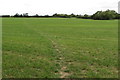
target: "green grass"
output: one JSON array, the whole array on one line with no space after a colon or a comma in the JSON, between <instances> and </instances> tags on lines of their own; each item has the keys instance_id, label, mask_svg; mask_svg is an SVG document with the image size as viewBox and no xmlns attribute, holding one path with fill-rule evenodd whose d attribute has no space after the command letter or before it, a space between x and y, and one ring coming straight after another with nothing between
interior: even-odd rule
<instances>
[{"instance_id":1,"label":"green grass","mask_svg":"<svg viewBox=\"0 0 120 80\"><path fill-rule=\"evenodd\" d=\"M78 19L70 18L72 19L58 18L3 18L3 51L3 78L117 78L118 76L118 69L117 71L118 63L118 36L118 27L117 25L118 21L116 20L96 20Z\"/></svg>"}]
</instances>

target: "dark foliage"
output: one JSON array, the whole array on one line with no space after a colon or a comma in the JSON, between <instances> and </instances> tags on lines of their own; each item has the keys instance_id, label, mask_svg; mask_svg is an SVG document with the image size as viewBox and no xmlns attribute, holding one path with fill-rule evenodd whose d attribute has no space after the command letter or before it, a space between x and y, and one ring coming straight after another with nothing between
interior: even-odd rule
<instances>
[{"instance_id":1,"label":"dark foliage","mask_svg":"<svg viewBox=\"0 0 120 80\"><path fill-rule=\"evenodd\" d=\"M1 15L0 17L10 17L10 15Z\"/></svg>"},{"instance_id":2,"label":"dark foliage","mask_svg":"<svg viewBox=\"0 0 120 80\"><path fill-rule=\"evenodd\" d=\"M54 15L53 13L53 17L57 17L64 18L70 18L72 16L65 14L59 14L55 13Z\"/></svg>"},{"instance_id":3,"label":"dark foliage","mask_svg":"<svg viewBox=\"0 0 120 80\"><path fill-rule=\"evenodd\" d=\"M95 20L108 20L115 19L119 19L120 16L117 14L118 13L113 10L108 10L104 11L98 11L90 17Z\"/></svg>"},{"instance_id":4,"label":"dark foliage","mask_svg":"<svg viewBox=\"0 0 120 80\"><path fill-rule=\"evenodd\" d=\"M88 14L82 15L77 15L73 14L73 13L69 15L67 14L58 14L56 13L51 16L47 15L41 16L37 14L35 15L31 15L33 16L28 15L28 13L18 14L17 12L14 16L6 15L2 15L2 17L30 17L43 18L55 17L64 18L79 18L88 19L101 20L107 20L116 19L120 19L120 13L119 15L116 11L112 10L107 10L105 11L97 11L95 14L91 15L86 15Z\"/></svg>"}]
</instances>

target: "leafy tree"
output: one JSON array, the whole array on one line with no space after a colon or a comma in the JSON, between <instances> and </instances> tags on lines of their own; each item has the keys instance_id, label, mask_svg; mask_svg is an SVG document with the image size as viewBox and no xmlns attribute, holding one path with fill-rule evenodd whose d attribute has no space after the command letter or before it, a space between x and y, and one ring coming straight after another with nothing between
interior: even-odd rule
<instances>
[{"instance_id":1,"label":"leafy tree","mask_svg":"<svg viewBox=\"0 0 120 80\"><path fill-rule=\"evenodd\" d=\"M0 17L12 17L9 15L0 15Z\"/></svg>"},{"instance_id":2,"label":"leafy tree","mask_svg":"<svg viewBox=\"0 0 120 80\"><path fill-rule=\"evenodd\" d=\"M71 17L76 17L76 15L72 13L70 16Z\"/></svg>"},{"instance_id":3,"label":"leafy tree","mask_svg":"<svg viewBox=\"0 0 120 80\"><path fill-rule=\"evenodd\" d=\"M90 19L92 17L86 14L82 17L85 19Z\"/></svg>"},{"instance_id":4,"label":"leafy tree","mask_svg":"<svg viewBox=\"0 0 120 80\"><path fill-rule=\"evenodd\" d=\"M52 15L54 16L52 17L57 17L59 15L56 13Z\"/></svg>"},{"instance_id":5,"label":"leafy tree","mask_svg":"<svg viewBox=\"0 0 120 80\"><path fill-rule=\"evenodd\" d=\"M82 18L84 16L80 15L76 15L76 18Z\"/></svg>"},{"instance_id":6,"label":"leafy tree","mask_svg":"<svg viewBox=\"0 0 120 80\"><path fill-rule=\"evenodd\" d=\"M14 16L15 17L19 17L20 16L17 12Z\"/></svg>"},{"instance_id":7,"label":"leafy tree","mask_svg":"<svg viewBox=\"0 0 120 80\"><path fill-rule=\"evenodd\" d=\"M106 20L115 19L117 15L117 14L118 13L113 10L108 10L104 11L98 11L94 14L92 15L92 19L99 20Z\"/></svg>"},{"instance_id":8,"label":"leafy tree","mask_svg":"<svg viewBox=\"0 0 120 80\"><path fill-rule=\"evenodd\" d=\"M70 18L70 15L64 14L59 14L55 13L54 15L53 13L53 17L57 17L66 18Z\"/></svg>"},{"instance_id":9,"label":"leafy tree","mask_svg":"<svg viewBox=\"0 0 120 80\"><path fill-rule=\"evenodd\" d=\"M35 17L38 17L40 15L36 14Z\"/></svg>"},{"instance_id":10,"label":"leafy tree","mask_svg":"<svg viewBox=\"0 0 120 80\"><path fill-rule=\"evenodd\" d=\"M29 16L28 13L23 13L23 17L28 17Z\"/></svg>"}]
</instances>

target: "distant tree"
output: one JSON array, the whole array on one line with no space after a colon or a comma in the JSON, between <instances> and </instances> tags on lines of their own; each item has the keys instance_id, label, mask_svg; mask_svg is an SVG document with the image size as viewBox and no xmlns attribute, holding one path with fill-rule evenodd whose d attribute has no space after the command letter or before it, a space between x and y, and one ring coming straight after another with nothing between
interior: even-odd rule
<instances>
[{"instance_id":1,"label":"distant tree","mask_svg":"<svg viewBox=\"0 0 120 80\"><path fill-rule=\"evenodd\" d=\"M14 16L15 17L19 17L20 16L17 12Z\"/></svg>"},{"instance_id":2,"label":"distant tree","mask_svg":"<svg viewBox=\"0 0 120 80\"><path fill-rule=\"evenodd\" d=\"M23 15L21 14L18 16L23 17Z\"/></svg>"},{"instance_id":3,"label":"distant tree","mask_svg":"<svg viewBox=\"0 0 120 80\"><path fill-rule=\"evenodd\" d=\"M52 15L54 16L52 17L58 17L58 14L56 13Z\"/></svg>"},{"instance_id":4,"label":"distant tree","mask_svg":"<svg viewBox=\"0 0 120 80\"><path fill-rule=\"evenodd\" d=\"M23 13L23 17L29 17L28 13Z\"/></svg>"},{"instance_id":5,"label":"distant tree","mask_svg":"<svg viewBox=\"0 0 120 80\"><path fill-rule=\"evenodd\" d=\"M0 17L12 17L9 15L1 15Z\"/></svg>"},{"instance_id":6,"label":"distant tree","mask_svg":"<svg viewBox=\"0 0 120 80\"><path fill-rule=\"evenodd\" d=\"M115 20L116 19L120 19L120 14L116 14Z\"/></svg>"},{"instance_id":7,"label":"distant tree","mask_svg":"<svg viewBox=\"0 0 120 80\"><path fill-rule=\"evenodd\" d=\"M86 14L82 17L85 19L89 19L90 17L90 16Z\"/></svg>"},{"instance_id":8,"label":"distant tree","mask_svg":"<svg viewBox=\"0 0 120 80\"><path fill-rule=\"evenodd\" d=\"M35 16L39 16L37 13Z\"/></svg>"},{"instance_id":9,"label":"distant tree","mask_svg":"<svg viewBox=\"0 0 120 80\"><path fill-rule=\"evenodd\" d=\"M49 17L49 15L45 15L45 17Z\"/></svg>"},{"instance_id":10,"label":"distant tree","mask_svg":"<svg viewBox=\"0 0 120 80\"><path fill-rule=\"evenodd\" d=\"M87 19L91 19L91 16L86 14L84 15L76 15L76 18L80 18Z\"/></svg>"},{"instance_id":11,"label":"distant tree","mask_svg":"<svg viewBox=\"0 0 120 80\"><path fill-rule=\"evenodd\" d=\"M64 14L59 14L55 13L54 15L53 13L53 17L57 17L66 18L70 18L70 15Z\"/></svg>"},{"instance_id":12,"label":"distant tree","mask_svg":"<svg viewBox=\"0 0 120 80\"><path fill-rule=\"evenodd\" d=\"M92 19L101 19L101 17L102 11L97 11L96 13L92 15Z\"/></svg>"},{"instance_id":13,"label":"distant tree","mask_svg":"<svg viewBox=\"0 0 120 80\"><path fill-rule=\"evenodd\" d=\"M39 15L37 14L32 17L39 17Z\"/></svg>"},{"instance_id":14,"label":"distant tree","mask_svg":"<svg viewBox=\"0 0 120 80\"><path fill-rule=\"evenodd\" d=\"M92 15L92 19L99 20L106 20L115 19L117 16L117 12L116 12L113 10L108 10L104 11L98 11L94 14Z\"/></svg>"},{"instance_id":15,"label":"distant tree","mask_svg":"<svg viewBox=\"0 0 120 80\"><path fill-rule=\"evenodd\" d=\"M76 17L76 15L72 13L70 16L71 17Z\"/></svg>"},{"instance_id":16,"label":"distant tree","mask_svg":"<svg viewBox=\"0 0 120 80\"><path fill-rule=\"evenodd\" d=\"M76 18L82 18L84 16L80 15L76 15Z\"/></svg>"}]
</instances>

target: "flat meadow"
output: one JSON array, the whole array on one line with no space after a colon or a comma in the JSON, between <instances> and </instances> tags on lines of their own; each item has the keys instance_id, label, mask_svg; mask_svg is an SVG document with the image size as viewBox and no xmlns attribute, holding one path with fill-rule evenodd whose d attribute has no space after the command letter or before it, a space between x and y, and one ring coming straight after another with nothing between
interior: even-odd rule
<instances>
[{"instance_id":1,"label":"flat meadow","mask_svg":"<svg viewBox=\"0 0 120 80\"><path fill-rule=\"evenodd\" d=\"M118 24L118 20L94 20L86 19L66 18L3 18L2 21L3 21L2 32L2 53L3 62L2 64L3 78L117 78L118 76Z\"/></svg>"}]
</instances>

